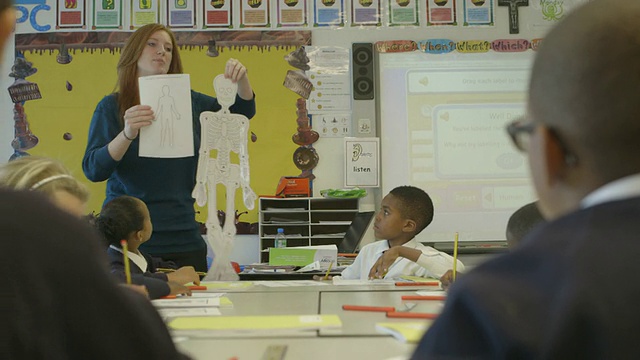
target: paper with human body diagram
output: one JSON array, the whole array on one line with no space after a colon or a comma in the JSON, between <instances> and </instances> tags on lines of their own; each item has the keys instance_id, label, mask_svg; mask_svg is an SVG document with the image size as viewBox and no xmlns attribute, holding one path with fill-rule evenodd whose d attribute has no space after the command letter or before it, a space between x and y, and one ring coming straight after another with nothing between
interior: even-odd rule
<instances>
[{"instance_id":1,"label":"paper with human body diagram","mask_svg":"<svg viewBox=\"0 0 640 360\"><path fill-rule=\"evenodd\" d=\"M177 158L194 156L193 122L192 115L190 84L189 74L167 74L141 77L139 79L140 104L151 106L154 112L155 118L151 125L140 129L139 157L167 158Z\"/></svg>"}]
</instances>

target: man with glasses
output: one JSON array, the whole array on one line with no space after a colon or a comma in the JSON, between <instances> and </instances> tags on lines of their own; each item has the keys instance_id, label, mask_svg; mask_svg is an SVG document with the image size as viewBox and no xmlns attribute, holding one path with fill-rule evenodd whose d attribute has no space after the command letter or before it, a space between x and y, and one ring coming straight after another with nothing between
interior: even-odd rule
<instances>
[{"instance_id":1,"label":"man with glasses","mask_svg":"<svg viewBox=\"0 0 640 360\"><path fill-rule=\"evenodd\" d=\"M640 277L635 272L640 250L640 117L640 1L622 0L597 0L588 3L570 14L546 36L534 63L529 89L527 115L507 128L516 146L527 154L541 212L549 222L536 228L514 251L479 266L452 285L444 310L425 335L415 352L414 359L587 358L611 359L640 357Z\"/></svg>"}]
</instances>

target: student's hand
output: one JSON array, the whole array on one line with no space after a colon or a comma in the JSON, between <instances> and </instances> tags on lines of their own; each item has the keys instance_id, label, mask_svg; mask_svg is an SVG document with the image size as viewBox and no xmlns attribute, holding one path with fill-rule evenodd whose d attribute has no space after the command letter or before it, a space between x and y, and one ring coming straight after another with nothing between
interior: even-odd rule
<instances>
[{"instance_id":1,"label":"student's hand","mask_svg":"<svg viewBox=\"0 0 640 360\"><path fill-rule=\"evenodd\" d=\"M195 270L193 266L186 266L180 268L173 272L167 274L168 281L174 282L180 284L185 284L193 282L196 286L200 284L200 279Z\"/></svg>"},{"instance_id":2,"label":"student's hand","mask_svg":"<svg viewBox=\"0 0 640 360\"><path fill-rule=\"evenodd\" d=\"M318 281L328 280L332 280L332 276L328 276L326 279L324 275L313 275L313 280Z\"/></svg>"},{"instance_id":3,"label":"student's hand","mask_svg":"<svg viewBox=\"0 0 640 360\"><path fill-rule=\"evenodd\" d=\"M453 271L451 270L449 270L440 278L441 286L444 290L447 290L449 286L453 283Z\"/></svg>"},{"instance_id":4,"label":"student's hand","mask_svg":"<svg viewBox=\"0 0 640 360\"><path fill-rule=\"evenodd\" d=\"M170 290L170 295L184 295L191 296L192 292L190 288L181 284L174 282L170 281L166 282L168 283Z\"/></svg>"},{"instance_id":5,"label":"student's hand","mask_svg":"<svg viewBox=\"0 0 640 360\"><path fill-rule=\"evenodd\" d=\"M151 125L155 117L154 113L149 105L136 105L126 110L124 116L124 133L128 138L132 139L138 136L140 128Z\"/></svg>"},{"instance_id":6,"label":"student's hand","mask_svg":"<svg viewBox=\"0 0 640 360\"><path fill-rule=\"evenodd\" d=\"M395 261L399 255L399 246L397 247L393 247L383 252L383 253L370 270L368 278L371 279L380 279L384 278L387 273L389 268Z\"/></svg>"},{"instance_id":7,"label":"student's hand","mask_svg":"<svg viewBox=\"0 0 640 360\"><path fill-rule=\"evenodd\" d=\"M128 290L136 292L146 297L147 298L149 298L149 294L147 289L144 285L128 284L119 284Z\"/></svg>"},{"instance_id":8,"label":"student's hand","mask_svg":"<svg viewBox=\"0 0 640 360\"><path fill-rule=\"evenodd\" d=\"M231 58L226 62L225 70L224 74L225 78L232 80L232 82L236 83L242 80L246 77L247 71L246 67L242 64L236 59Z\"/></svg>"}]
</instances>

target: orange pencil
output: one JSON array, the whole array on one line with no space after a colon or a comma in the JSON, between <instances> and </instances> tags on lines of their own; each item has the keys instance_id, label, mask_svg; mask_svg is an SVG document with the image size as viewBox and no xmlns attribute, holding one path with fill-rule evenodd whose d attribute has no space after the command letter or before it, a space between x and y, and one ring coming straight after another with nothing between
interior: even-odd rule
<instances>
[{"instance_id":1,"label":"orange pencil","mask_svg":"<svg viewBox=\"0 0 640 360\"><path fill-rule=\"evenodd\" d=\"M187 286L190 290L194 291L199 290L207 290L207 286L203 286L194 285L190 286Z\"/></svg>"},{"instance_id":2,"label":"orange pencil","mask_svg":"<svg viewBox=\"0 0 640 360\"><path fill-rule=\"evenodd\" d=\"M127 241L125 240L121 240L121 245L123 254L124 262L124 267L126 279L126 284L131 284L131 275L129 262L128 257L128 252Z\"/></svg>"}]
</instances>

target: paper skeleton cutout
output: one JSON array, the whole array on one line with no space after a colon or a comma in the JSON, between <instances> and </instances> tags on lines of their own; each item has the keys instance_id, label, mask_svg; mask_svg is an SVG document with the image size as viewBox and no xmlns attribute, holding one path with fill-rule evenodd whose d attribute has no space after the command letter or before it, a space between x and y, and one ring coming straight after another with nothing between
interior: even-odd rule
<instances>
[{"instance_id":1,"label":"paper skeleton cutout","mask_svg":"<svg viewBox=\"0 0 640 360\"><path fill-rule=\"evenodd\" d=\"M253 209L257 196L250 187L249 163L247 143L248 139L249 120L243 115L230 113L229 108L235 101L237 90L237 84L219 74L213 82L218 101L222 108L217 112L203 111L200 116L201 128L201 141L195 187L192 194L199 206L203 206L208 203L208 214L206 222L207 234L207 241L214 253L215 258L209 271L203 280L237 280L238 276L230 263L229 256L233 247L234 237L236 233L235 218L231 216L227 216L222 228L217 216L217 207L216 188L219 183L226 188L226 214L235 214L235 193L238 188L242 188L244 204L247 209ZM239 164L231 163L231 152L238 154ZM217 150L217 158L210 158L210 150Z\"/></svg>"}]
</instances>

